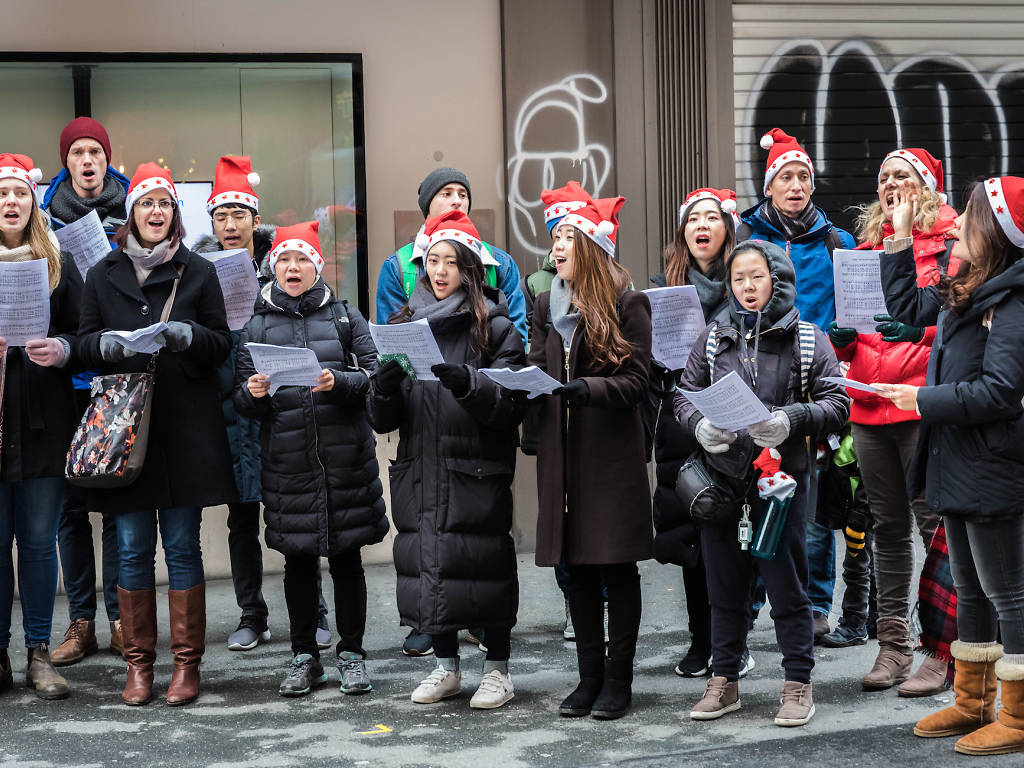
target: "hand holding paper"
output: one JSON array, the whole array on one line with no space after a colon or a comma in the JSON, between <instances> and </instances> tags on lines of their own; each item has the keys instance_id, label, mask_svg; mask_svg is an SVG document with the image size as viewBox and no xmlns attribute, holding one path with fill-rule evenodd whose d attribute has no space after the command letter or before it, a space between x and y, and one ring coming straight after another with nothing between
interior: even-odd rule
<instances>
[{"instance_id":1,"label":"hand holding paper","mask_svg":"<svg viewBox=\"0 0 1024 768\"><path fill-rule=\"evenodd\" d=\"M771 414L745 382L733 371L703 390L695 392L679 390L682 395L693 404L712 425L722 430L734 432L756 423L765 421L771 418Z\"/></svg>"},{"instance_id":2,"label":"hand holding paper","mask_svg":"<svg viewBox=\"0 0 1024 768\"><path fill-rule=\"evenodd\" d=\"M312 349L301 347L288 347L247 342L245 346L249 350L255 370L266 377L269 384L268 394L273 396L281 386L320 386L324 371ZM256 396L251 387L253 377L249 377L250 391Z\"/></svg>"},{"instance_id":3,"label":"hand holding paper","mask_svg":"<svg viewBox=\"0 0 1024 768\"><path fill-rule=\"evenodd\" d=\"M102 335L106 337L111 337L125 348L133 353L152 354L164 347L164 338L162 334L168 330L167 323L159 322L133 331L110 331Z\"/></svg>"},{"instance_id":4,"label":"hand holding paper","mask_svg":"<svg viewBox=\"0 0 1024 768\"><path fill-rule=\"evenodd\" d=\"M417 321L384 325L369 324L371 336L379 353L385 355L405 353L414 369L417 379L427 381L438 381L437 377L430 371L431 367L445 362L429 326L428 322L425 318Z\"/></svg>"},{"instance_id":5,"label":"hand holding paper","mask_svg":"<svg viewBox=\"0 0 1024 768\"><path fill-rule=\"evenodd\" d=\"M478 371L509 390L527 392L528 399L532 399L542 394L550 394L562 385L559 381L553 378L536 366L529 366L518 370L485 368Z\"/></svg>"}]
</instances>

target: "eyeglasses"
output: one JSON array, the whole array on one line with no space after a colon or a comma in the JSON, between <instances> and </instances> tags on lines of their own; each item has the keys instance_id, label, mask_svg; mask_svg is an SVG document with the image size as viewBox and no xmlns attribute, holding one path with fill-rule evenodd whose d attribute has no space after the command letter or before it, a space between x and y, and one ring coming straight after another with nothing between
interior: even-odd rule
<instances>
[{"instance_id":1,"label":"eyeglasses","mask_svg":"<svg viewBox=\"0 0 1024 768\"><path fill-rule=\"evenodd\" d=\"M248 220L251 214L248 211L238 210L231 213L223 212L219 212L213 215L213 220L220 224L226 222L229 218L234 220L237 223L243 223Z\"/></svg>"},{"instance_id":2,"label":"eyeglasses","mask_svg":"<svg viewBox=\"0 0 1024 768\"><path fill-rule=\"evenodd\" d=\"M171 211L175 208L175 204L172 200L166 199L162 199L158 201L154 201L150 199L142 199L137 204L143 211L149 211L156 207L165 212Z\"/></svg>"}]
</instances>

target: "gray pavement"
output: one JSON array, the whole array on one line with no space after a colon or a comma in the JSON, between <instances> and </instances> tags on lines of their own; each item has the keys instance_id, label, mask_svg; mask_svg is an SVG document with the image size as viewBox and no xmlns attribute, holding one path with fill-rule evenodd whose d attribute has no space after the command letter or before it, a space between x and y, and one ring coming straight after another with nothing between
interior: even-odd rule
<instances>
[{"instance_id":1,"label":"gray pavement","mask_svg":"<svg viewBox=\"0 0 1024 768\"><path fill-rule=\"evenodd\" d=\"M390 566L368 566L369 611L366 643L374 692L362 697L343 696L337 688L337 670L330 666L331 683L305 698L284 700L276 692L291 657L280 575L268 577L264 591L271 608L272 642L245 653L227 651L225 641L239 616L229 580L208 583L208 650L202 666L202 696L191 706L169 709L160 698L145 708L128 708L119 702L124 663L103 652L65 670L74 692L66 702L42 702L23 686L24 650L17 641L12 649L17 689L0 697L0 766L316 766L443 766L447 768L517 768L521 766L737 766L774 764L841 767L871 765L1021 765L1021 756L984 759L954 755L951 739L925 740L912 736L913 721L951 700L951 694L920 700L899 699L894 691L864 693L857 680L871 666L877 644L842 650L817 649L813 682L818 714L807 727L782 729L772 723L782 679L772 622L764 610L749 640L756 667L741 684L742 710L717 721L699 724L688 719L689 708L703 693L704 681L679 679L671 670L686 649L685 609L679 568L642 563L644 609L631 714L615 722L560 718L555 708L575 683L575 649L560 638L564 606L550 570L534 567L531 554L520 556L521 612L513 637L512 676L516 686L516 699L497 711L471 711L468 701L479 679L481 654L474 646L463 644L464 695L429 707L410 703L409 693L434 665L432 659L411 659L400 655L405 629L399 628L394 597L395 574ZM170 669L165 601L161 594L156 690L164 695ZM55 612L54 642L65 626L66 604L61 596ZM13 635L20 641L20 615L16 603ZM331 581L325 570L324 584L330 604ZM333 663L334 651L325 651L325 666ZM105 622L99 632L102 646L107 638Z\"/></svg>"}]
</instances>

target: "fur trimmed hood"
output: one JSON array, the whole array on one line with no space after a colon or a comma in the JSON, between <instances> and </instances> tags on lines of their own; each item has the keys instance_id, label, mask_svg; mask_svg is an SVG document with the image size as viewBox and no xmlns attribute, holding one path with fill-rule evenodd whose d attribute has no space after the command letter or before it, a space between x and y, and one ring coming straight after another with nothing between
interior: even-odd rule
<instances>
[{"instance_id":1,"label":"fur trimmed hood","mask_svg":"<svg viewBox=\"0 0 1024 768\"><path fill-rule=\"evenodd\" d=\"M276 227L269 225L261 225L253 232L254 250L254 259L258 264L257 274L261 285L273 280L274 276L269 264L268 256L275 236ZM224 250L218 240L212 235L203 235L195 244L191 250L196 253L208 253Z\"/></svg>"}]
</instances>

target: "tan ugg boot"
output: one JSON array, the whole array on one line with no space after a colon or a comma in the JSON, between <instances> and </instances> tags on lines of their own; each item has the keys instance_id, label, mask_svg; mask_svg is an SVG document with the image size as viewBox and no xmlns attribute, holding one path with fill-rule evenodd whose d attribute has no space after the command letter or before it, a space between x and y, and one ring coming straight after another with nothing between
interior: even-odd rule
<instances>
[{"instance_id":1,"label":"tan ugg boot","mask_svg":"<svg viewBox=\"0 0 1024 768\"><path fill-rule=\"evenodd\" d=\"M861 678L862 688L866 690L883 690L903 682L909 676L913 658L909 626L906 619L896 616L878 617L876 625L879 648L878 654L871 670Z\"/></svg>"},{"instance_id":2,"label":"tan ugg boot","mask_svg":"<svg viewBox=\"0 0 1024 768\"><path fill-rule=\"evenodd\" d=\"M995 664L1003 652L1002 646L997 644L985 647L968 646L959 641L954 641L951 646L956 672L953 686L956 697L953 705L925 717L916 724L914 730L915 735L925 738L934 738L958 735L973 731L995 720L995 703L997 690Z\"/></svg>"},{"instance_id":3,"label":"tan ugg boot","mask_svg":"<svg viewBox=\"0 0 1024 768\"><path fill-rule=\"evenodd\" d=\"M1024 751L1024 664L1011 664L999 659L995 664L995 674L1000 682L1000 698L1002 706L999 711L997 720L968 734L957 741L954 748L957 753L976 755L998 755Z\"/></svg>"}]
</instances>

